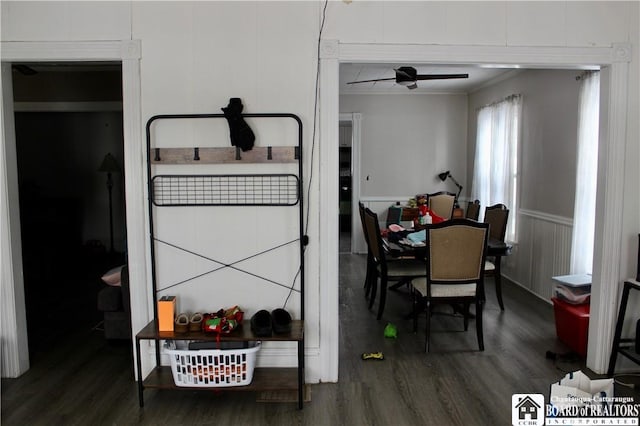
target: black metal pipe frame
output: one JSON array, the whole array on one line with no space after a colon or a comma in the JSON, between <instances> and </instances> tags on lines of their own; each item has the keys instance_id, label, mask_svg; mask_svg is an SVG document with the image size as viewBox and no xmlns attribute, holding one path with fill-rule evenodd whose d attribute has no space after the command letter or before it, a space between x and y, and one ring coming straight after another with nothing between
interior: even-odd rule
<instances>
[{"instance_id":1,"label":"black metal pipe frame","mask_svg":"<svg viewBox=\"0 0 640 426\"><path fill-rule=\"evenodd\" d=\"M299 216L299 230L300 276L301 320L304 320L305 306L304 279L305 275L304 262L304 255L305 247L308 243L308 236L304 235L304 218L303 169L302 141L303 131L301 119L297 115L289 113L246 113L241 116L247 118L292 118L298 123L298 139L297 154L299 180L298 178ZM152 196L153 191L152 168L151 129L153 123L158 120L169 119L188 119L225 118L223 114L166 114L153 116L147 121L146 128L147 162L147 195L149 220L152 290L155 299L157 291L155 257L153 210L154 206ZM156 366L160 366L160 354L159 341L156 341ZM153 303L154 319L158 317L157 303ZM301 360L304 362L304 355Z\"/></svg>"}]
</instances>

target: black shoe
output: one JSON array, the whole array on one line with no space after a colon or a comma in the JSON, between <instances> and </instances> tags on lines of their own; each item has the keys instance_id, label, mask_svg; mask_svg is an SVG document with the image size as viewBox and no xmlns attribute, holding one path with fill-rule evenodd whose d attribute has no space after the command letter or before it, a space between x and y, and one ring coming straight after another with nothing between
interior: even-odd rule
<instances>
[{"instance_id":1,"label":"black shoe","mask_svg":"<svg viewBox=\"0 0 640 426\"><path fill-rule=\"evenodd\" d=\"M256 336L271 336L272 332L272 321L270 313L266 310L260 310L252 316L250 321L251 329Z\"/></svg>"},{"instance_id":2,"label":"black shoe","mask_svg":"<svg viewBox=\"0 0 640 426\"><path fill-rule=\"evenodd\" d=\"M271 312L272 321L273 325L273 331L277 334L287 334L291 332L291 327L292 319L290 314L286 310L278 308Z\"/></svg>"}]
</instances>

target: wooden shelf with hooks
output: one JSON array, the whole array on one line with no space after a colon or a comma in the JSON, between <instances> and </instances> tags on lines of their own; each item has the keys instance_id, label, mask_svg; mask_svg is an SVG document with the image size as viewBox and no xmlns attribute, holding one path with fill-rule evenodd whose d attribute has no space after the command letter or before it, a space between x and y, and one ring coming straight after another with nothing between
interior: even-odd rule
<instances>
[{"instance_id":1,"label":"wooden shelf with hooks","mask_svg":"<svg viewBox=\"0 0 640 426\"><path fill-rule=\"evenodd\" d=\"M266 147L255 147L251 150L242 152L239 148L231 147L181 148L153 148L151 159L152 164L199 164L250 163L297 163L299 156L298 148L293 146L270 146Z\"/></svg>"}]
</instances>

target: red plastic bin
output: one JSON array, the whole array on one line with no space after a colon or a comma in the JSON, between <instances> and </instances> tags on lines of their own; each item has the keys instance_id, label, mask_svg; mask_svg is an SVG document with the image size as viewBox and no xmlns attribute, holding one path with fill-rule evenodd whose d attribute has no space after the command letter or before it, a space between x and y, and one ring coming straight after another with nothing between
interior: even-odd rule
<instances>
[{"instance_id":1,"label":"red plastic bin","mask_svg":"<svg viewBox=\"0 0 640 426\"><path fill-rule=\"evenodd\" d=\"M558 338L572 350L584 358L586 357L588 336L588 328L590 312L590 304L575 305L570 304L556 298L551 298L554 308L556 330Z\"/></svg>"}]
</instances>

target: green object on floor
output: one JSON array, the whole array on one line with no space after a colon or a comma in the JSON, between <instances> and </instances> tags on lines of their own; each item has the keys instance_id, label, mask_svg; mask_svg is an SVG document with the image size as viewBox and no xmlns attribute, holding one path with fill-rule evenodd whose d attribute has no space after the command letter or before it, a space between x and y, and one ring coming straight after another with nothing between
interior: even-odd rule
<instances>
[{"instance_id":1,"label":"green object on floor","mask_svg":"<svg viewBox=\"0 0 640 426\"><path fill-rule=\"evenodd\" d=\"M397 328L394 324L390 323L387 323L384 330L384 337L389 338L397 338Z\"/></svg>"}]
</instances>

